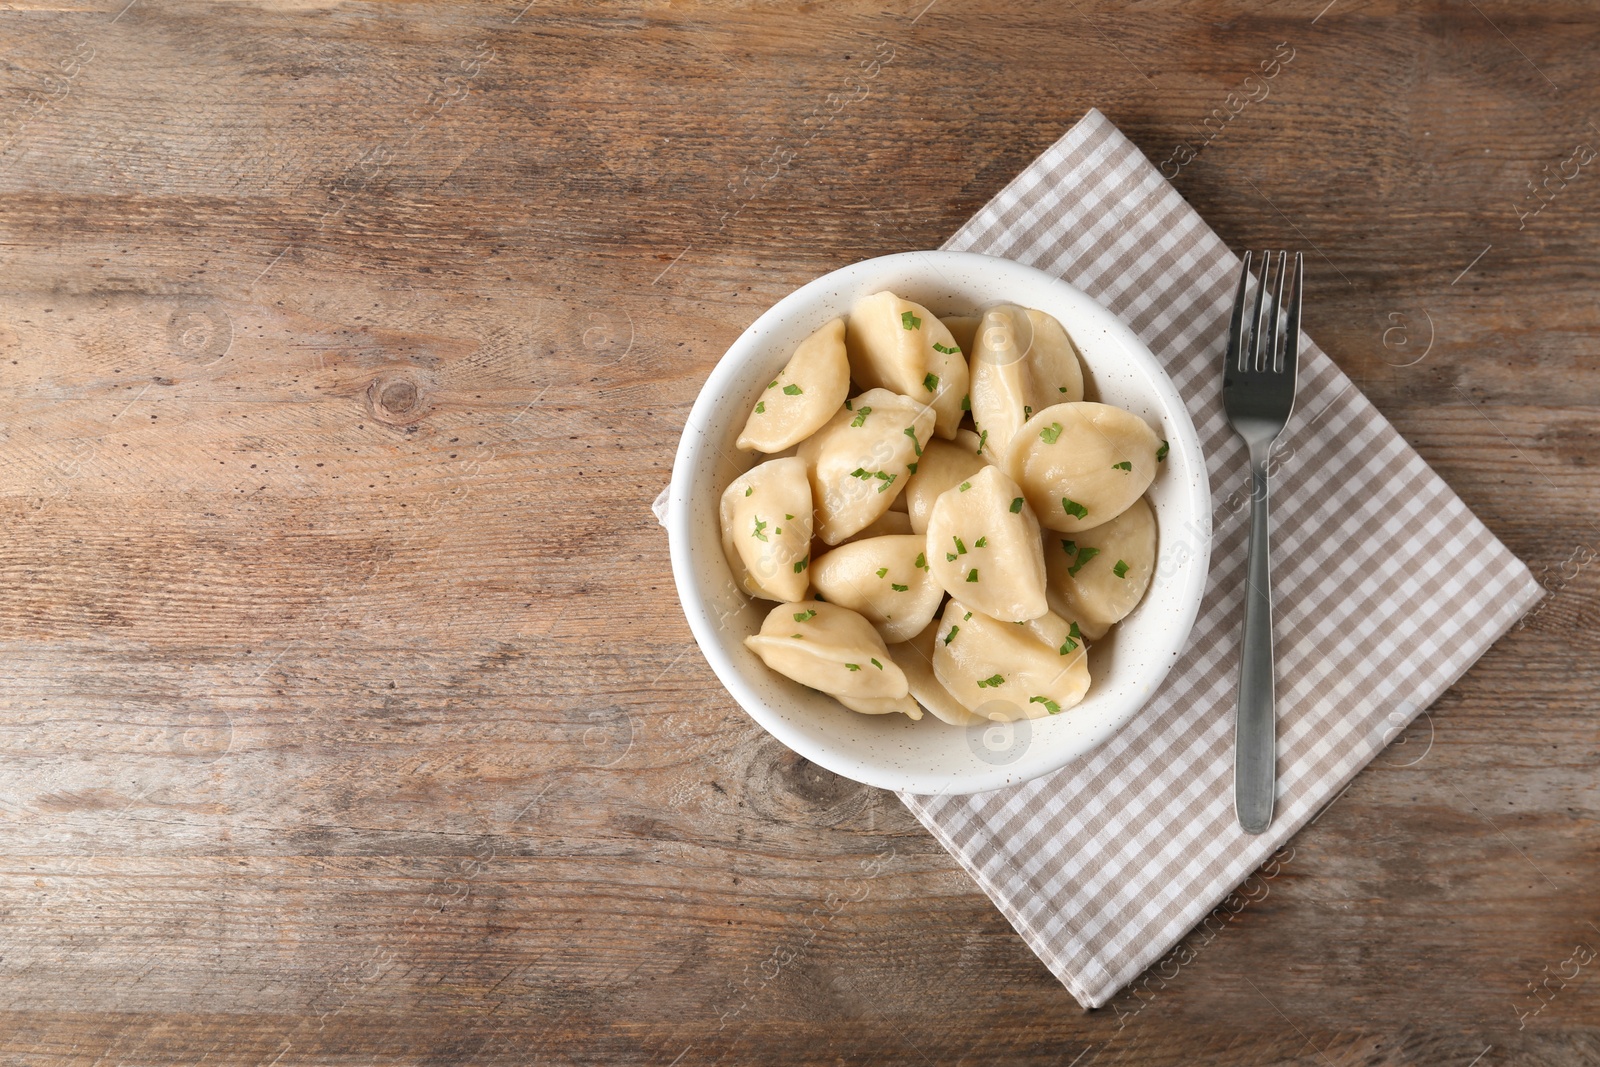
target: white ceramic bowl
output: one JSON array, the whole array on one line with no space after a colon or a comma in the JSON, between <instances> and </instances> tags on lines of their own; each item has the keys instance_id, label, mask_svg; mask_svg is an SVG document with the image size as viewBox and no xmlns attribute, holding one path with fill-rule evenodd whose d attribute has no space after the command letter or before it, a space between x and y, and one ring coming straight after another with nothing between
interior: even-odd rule
<instances>
[{"instance_id":1,"label":"white ceramic bowl","mask_svg":"<svg viewBox=\"0 0 1600 1067\"><path fill-rule=\"evenodd\" d=\"M1210 489L1197 435L1178 391L1157 361L1132 331L1083 292L1033 267L972 253L929 251L879 257L834 271L798 289L760 316L729 348L697 397L679 445L671 481L666 518L674 577L690 627L706 659L736 701L765 729L804 758L846 777L877 787L923 794L965 794L994 789L1048 774L1095 747L1128 722L1157 689L1186 642L1204 590L1211 537ZM787 362L796 346L825 322L847 313L857 299L886 288L941 315L966 313L1002 302L1042 309L1061 322L1083 354L1087 397L1126 408L1152 422L1171 449L1149 493L1158 521L1158 560L1152 585L1138 608L1090 651L1091 687L1082 703L1054 717L966 728L947 725L927 714L919 723L898 715L866 716L849 711L828 696L774 673L741 642L757 631L773 602L751 599L737 589L720 545L719 495L736 476L766 457L737 450L734 443L762 389Z\"/></svg>"}]
</instances>

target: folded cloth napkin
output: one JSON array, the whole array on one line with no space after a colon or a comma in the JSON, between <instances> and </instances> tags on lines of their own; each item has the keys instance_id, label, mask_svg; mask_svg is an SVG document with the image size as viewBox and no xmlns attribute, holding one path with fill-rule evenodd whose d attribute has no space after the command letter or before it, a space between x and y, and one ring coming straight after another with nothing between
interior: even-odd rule
<instances>
[{"instance_id":1,"label":"folded cloth napkin","mask_svg":"<svg viewBox=\"0 0 1600 1067\"><path fill-rule=\"evenodd\" d=\"M1233 807L1232 745L1249 514L1246 450L1226 421L1221 402L1221 354L1240 262L1139 150L1098 111L1091 111L961 228L943 247L1015 259L1061 277L1099 300L1135 330L1166 368L1188 405L1207 457L1215 514L1209 582L1190 642L1159 691L1131 723L1096 750L1042 780L970 797L900 795L903 802L972 875L1043 962L1085 1007L1099 1007L1164 954L1327 803L1420 711L1433 702L1543 594L1526 567L1488 531L1323 352L1303 338L1296 411L1280 440L1273 489L1279 768L1275 819L1268 832L1254 838L1239 831Z\"/></svg>"}]
</instances>

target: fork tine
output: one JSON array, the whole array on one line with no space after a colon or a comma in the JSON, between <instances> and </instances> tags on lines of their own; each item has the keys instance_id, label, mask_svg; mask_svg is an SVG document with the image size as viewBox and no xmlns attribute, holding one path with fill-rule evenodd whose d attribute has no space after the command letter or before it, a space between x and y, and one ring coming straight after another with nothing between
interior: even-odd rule
<instances>
[{"instance_id":1,"label":"fork tine","mask_svg":"<svg viewBox=\"0 0 1600 1067\"><path fill-rule=\"evenodd\" d=\"M1298 344L1300 333L1303 280L1303 253L1297 252L1295 258L1292 294L1288 308L1288 319L1283 354L1283 371L1289 375L1292 381L1297 372L1298 354Z\"/></svg>"},{"instance_id":2,"label":"fork tine","mask_svg":"<svg viewBox=\"0 0 1600 1067\"><path fill-rule=\"evenodd\" d=\"M1244 357L1246 337L1244 329L1244 320L1247 286L1251 276L1252 253L1248 250L1244 253L1236 295L1229 325L1228 346L1225 353L1224 366L1225 373L1231 370L1237 372L1244 370Z\"/></svg>"},{"instance_id":3,"label":"fork tine","mask_svg":"<svg viewBox=\"0 0 1600 1067\"><path fill-rule=\"evenodd\" d=\"M1281 369L1281 364L1279 360L1280 340L1283 335L1280 325L1280 314L1283 302L1284 285L1288 267L1287 251L1279 251L1277 269L1275 273L1269 311L1269 330L1267 344L1263 355L1262 370L1272 373ZM1263 271L1263 288L1266 288L1266 272Z\"/></svg>"},{"instance_id":4,"label":"fork tine","mask_svg":"<svg viewBox=\"0 0 1600 1067\"><path fill-rule=\"evenodd\" d=\"M1244 369L1248 372L1260 370L1262 353L1262 326L1263 300L1267 288L1268 274L1271 264L1271 251L1264 251L1251 320L1250 342Z\"/></svg>"}]
</instances>

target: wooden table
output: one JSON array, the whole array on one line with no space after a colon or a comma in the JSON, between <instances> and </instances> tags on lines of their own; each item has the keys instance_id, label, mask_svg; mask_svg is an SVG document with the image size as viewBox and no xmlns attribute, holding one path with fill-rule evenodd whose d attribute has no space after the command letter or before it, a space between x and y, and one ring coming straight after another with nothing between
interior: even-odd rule
<instances>
[{"instance_id":1,"label":"wooden table","mask_svg":"<svg viewBox=\"0 0 1600 1067\"><path fill-rule=\"evenodd\" d=\"M1588 1064L1600 1061L1600 853L1596 846L1600 280L1600 14L1582 2L1022 4L967 0L824 4L353 3L20 2L7 5L0 113L0 374L5 382L0 825L0 1062L7 1064L1276 1064ZM1194 933L1195 961L1143 979L1106 1009L1085 1015L896 798L810 767L765 736L725 695L691 642L670 582L664 534L650 515L689 405L714 360L758 313L802 281L864 257L938 244L1091 105L1129 133L1231 245L1309 250L1308 329L1553 594L1256 879L1250 902ZM866 895L820 924L806 919L831 892L858 898L862 860L888 857ZM1243 81L1282 44L1294 53L1262 95Z\"/></svg>"}]
</instances>

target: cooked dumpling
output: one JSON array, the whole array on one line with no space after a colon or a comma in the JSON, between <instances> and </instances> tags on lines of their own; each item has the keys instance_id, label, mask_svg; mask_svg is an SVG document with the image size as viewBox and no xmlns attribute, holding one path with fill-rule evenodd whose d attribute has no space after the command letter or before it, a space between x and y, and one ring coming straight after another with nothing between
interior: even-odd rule
<instances>
[{"instance_id":1,"label":"cooked dumpling","mask_svg":"<svg viewBox=\"0 0 1600 1067\"><path fill-rule=\"evenodd\" d=\"M758 635L745 638L745 644L770 668L798 682L830 694L858 700L899 699L909 694L905 675L889 656L883 639L866 619L850 609L817 600L781 604L768 614Z\"/></svg>"},{"instance_id":2,"label":"cooked dumpling","mask_svg":"<svg viewBox=\"0 0 1600 1067\"><path fill-rule=\"evenodd\" d=\"M1054 317L1036 309L1021 309L1026 313L1031 329L1031 343L1026 361L1030 370L1031 385L1036 399L1031 405L1036 410L1054 403L1080 401L1084 395L1083 373L1079 355L1067 332Z\"/></svg>"},{"instance_id":3,"label":"cooked dumpling","mask_svg":"<svg viewBox=\"0 0 1600 1067\"><path fill-rule=\"evenodd\" d=\"M995 466L988 466L936 498L927 528L927 559L933 578L955 597L996 618L1014 622L1035 618L1047 613L1046 580L1039 525L1016 484Z\"/></svg>"},{"instance_id":4,"label":"cooked dumpling","mask_svg":"<svg viewBox=\"0 0 1600 1067\"><path fill-rule=\"evenodd\" d=\"M911 530L925 533L935 500L946 491L966 480L989 464L986 459L976 454L974 447L963 447L963 438L972 437L963 430L954 443L934 439L926 447L904 491Z\"/></svg>"},{"instance_id":5,"label":"cooked dumpling","mask_svg":"<svg viewBox=\"0 0 1600 1067\"><path fill-rule=\"evenodd\" d=\"M934 642L933 668L937 681L970 712L992 720L1007 721L1057 714L1079 703L1090 684L1086 646L1073 625L1051 613L1019 625L990 618L960 599L952 599L945 609Z\"/></svg>"},{"instance_id":6,"label":"cooked dumpling","mask_svg":"<svg viewBox=\"0 0 1600 1067\"><path fill-rule=\"evenodd\" d=\"M860 387L885 388L933 406L937 415L936 432L941 438L952 439L960 423L968 388L968 366L962 351L945 325L922 306L885 291L859 300L850 313L846 333L846 344L851 374Z\"/></svg>"},{"instance_id":7,"label":"cooked dumpling","mask_svg":"<svg viewBox=\"0 0 1600 1067\"><path fill-rule=\"evenodd\" d=\"M950 332L963 352L970 356L976 332L982 316L974 315L941 316L941 321Z\"/></svg>"},{"instance_id":8,"label":"cooked dumpling","mask_svg":"<svg viewBox=\"0 0 1600 1067\"><path fill-rule=\"evenodd\" d=\"M895 698L854 698L834 693L835 698L848 709L862 714L875 715L898 713L904 714L914 720L921 720L923 712L917 701L910 696Z\"/></svg>"},{"instance_id":9,"label":"cooked dumpling","mask_svg":"<svg viewBox=\"0 0 1600 1067\"><path fill-rule=\"evenodd\" d=\"M805 462L811 481L817 533L827 544L836 545L883 515L909 480L909 466L917 461L933 431L935 414L932 408L885 389L872 389L846 402L826 426L802 443L796 455Z\"/></svg>"},{"instance_id":10,"label":"cooked dumpling","mask_svg":"<svg viewBox=\"0 0 1600 1067\"><path fill-rule=\"evenodd\" d=\"M1002 465L1020 487L1043 526L1068 533L1084 530L1109 522L1142 496L1155 477L1160 439L1143 419L1122 409L1097 402L1062 403L1039 411L1020 430L1005 453Z\"/></svg>"},{"instance_id":11,"label":"cooked dumpling","mask_svg":"<svg viewBox=\"0 0 1600 1067\"><path fill-rule=\"evenodd\" d=\"M809 582L807 571L812 533L812 495L806 464L796 456L763 462L733 481L721 497L720 513L724 551L740 587L751 595L769 600L790 601L804 598Z\"/></svg>"},{"instance_id":12,"label":"cooked dumpling","mask_svg":"<svg viewBox=\"0 0 1600 1067\"><path fill-rule=\"evenodd\" d=\"M845 324L842 318L828 323L801 343L784 369L763 391L737 441L737 447L769 453L781 452L805 439L827 423L847 397L850 383L850 369L844 342Z\"/></svg>"},{"instance_id":13,"label":"cooked dumpling","mask_svg":"<svg viewBox=\"0 0 1600 1067\"><path fill-rule=\"evenodd\" d=\"M938 630L937 622L931 624L909 641L890 645L889 652L906 676L911 696L938 719L952 725L971 725L986 722L985 718L972 713L962 706L936 678L933 668L934 644Z\"/></svg>"},{"instance_id":14,"label":"cooked dumpling","mask_svg":"<svg viewBox=\"0 0 1600 1067\"><path fill-rule=\"evenodd\" d=\"M978 430L997 455L1002 454L1023 423L1036 411L1061 402L1083 399L1082 371L1075 348L1062 327L1053 317L1036 310L1007 305L985 311L976 335L971 362L971 408Z\"/></svg>"},{"instance_id":15,"label":"cooked dumpling","mask_svg":"<svg viewBox=\"0 0 1600 1067\"><path fill-rule=\"evenodd\" d=\"M1046 538L1045 553L1050 605L1054 612L1079 622L1086 637L1094 641L1105 634L1111 625L1125 618L1136 607L1150 584L1156 557L1156 522L1149 504L1142 496L1112 521L1073 534Z\"/></svg>"},{"instance_id":16,"label":"cooked dumpling","mask_svg":"<svg viewBox=\"0 0 1600 1067\"><path fill-rule=\"evenodd\" d=\"M930 624L944 596L944 588L931 577L925 558L926 539L920 534L882 536L849 542L817 558L810 566L812 583L827 601L856 611L874 625L887 643L907 640Z\"/></svg>"}]
</instances>

